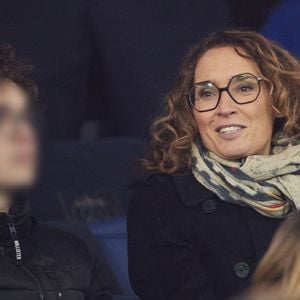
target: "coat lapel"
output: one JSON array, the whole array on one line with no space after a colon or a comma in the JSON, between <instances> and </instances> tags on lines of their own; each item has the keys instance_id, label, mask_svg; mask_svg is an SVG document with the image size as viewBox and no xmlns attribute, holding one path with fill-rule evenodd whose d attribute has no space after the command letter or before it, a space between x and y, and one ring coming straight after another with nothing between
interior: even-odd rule
<instances>
[{"instance_id":1,"label":"coat lapel","mask_svg":"<svg viewBox=\"0 0 300 300\"><path fill-rule=\"evenodd\" d=\"M260 259L264 254L268 247L275 232L280 225L282 223L283 219L272 218L261 215L253 209L249 207L241 207L241 211L244 216L247 223L252 237L255 253L257 258Z\"/></svg>"},{"instance_id":2,"label":"coat lapel","mask_svg":"<svg viewBox=\"0 0 300 300\"><path fill-rule=\"evenodd\" d=\"M180 195L181 200L183 201L184 205L188 207L197 205L202 202L209 198L215 197L215 194L211 191L206 188L196 180L191 172L187 172L189 173L184 173L176 174L172 175L174 181L178 191Z\"/></svg>"},{"instance_id":3,"label":"coat lapel","mask_svg":"<svg viewBox=\"0 0 300 300\"><path fill-rule=\"evenodd\" d=\"M240 206L237 204L239 208L240 212L242 213L247 224L253 241L255 256L259 259L263 256L276 230L282 222L284 220L274 218L266 217L262 215L257 212L252 208L245 206ZM172 175L174 181L178 191L181 199L185 206L189 207L197 205L203 202L208 199L217 197L216 194L206 188L196 180L191 172L176 174Z\"/></svg>"}]
</instances>

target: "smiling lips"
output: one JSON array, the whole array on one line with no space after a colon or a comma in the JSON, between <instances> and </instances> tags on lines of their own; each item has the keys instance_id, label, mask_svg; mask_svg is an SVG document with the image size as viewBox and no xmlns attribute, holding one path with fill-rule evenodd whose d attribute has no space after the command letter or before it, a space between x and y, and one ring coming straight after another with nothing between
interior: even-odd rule
<instances>
[{"instance_id":1,"label":"smiling lips","mask_svg":"<svg viewBox=\"0 0 300 300\"><path fill-rule=\"evenodd\" d=\"M229 138L232 138L238 135L242 130L243 129L247 127L243 125L233 124L228 124L230 125L226 125L220 126L216 128L216 132L220 134L221 136Z\"/></svg>"}]
</instances>

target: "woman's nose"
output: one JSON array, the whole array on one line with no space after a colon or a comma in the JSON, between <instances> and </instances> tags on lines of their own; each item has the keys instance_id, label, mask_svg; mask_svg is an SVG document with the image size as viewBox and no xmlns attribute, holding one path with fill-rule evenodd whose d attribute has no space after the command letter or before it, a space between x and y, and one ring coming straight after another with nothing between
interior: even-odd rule
<instances>
[{"instance_id":1,"label":"woman's nose","mask_svg":"<svg viewBox=\"0 0 300 300\"><path fill-rule=\"evenodd\" d=\"M236 105L231 97L228 92L228 91L225 90L221 92L219 103L216 109L216 114L220 115L221 116L228 116L233 114L237 112Z\"/></svg>"}]
</instances>

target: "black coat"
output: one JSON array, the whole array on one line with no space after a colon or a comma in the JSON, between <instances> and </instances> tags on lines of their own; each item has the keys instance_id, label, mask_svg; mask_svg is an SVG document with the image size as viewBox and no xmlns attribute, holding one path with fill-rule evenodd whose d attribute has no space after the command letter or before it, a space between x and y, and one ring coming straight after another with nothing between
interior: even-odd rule
<instances>
[{"instance_id":1,"label":"black coat","mask_svg":"<svg viewBox=\"0 0 300 300\"><path fill-rule=\"evenodd\" d=\"M224 300L244 290L249 285L251 276L259 260L266 250L273 235L282 220L265 217L248 207L233 204L223 201L215 194L196 181L191 172L183 174L169 175L155 174L149 177L143 183L135 184L128 214L128 235L129 269L131 283L136 293L144 300L216 300Z\"/></svg>"},{"instance_id":2,"label":"black coat","mask_svg":"<svg viewBox=\"0 0 300 300\"><path fill-rule=\"evenodd\" d=\"M107 300L111 299L110 293L105 283L105 278L103 278L103 264L94 254L89 251L84 242L72 235L59 230L43 225L39 225L30 215L28 207L23 201L19 202L11 209L10 214L0 213L0 300L84 300Z\"/></svg>"}]
</instances>

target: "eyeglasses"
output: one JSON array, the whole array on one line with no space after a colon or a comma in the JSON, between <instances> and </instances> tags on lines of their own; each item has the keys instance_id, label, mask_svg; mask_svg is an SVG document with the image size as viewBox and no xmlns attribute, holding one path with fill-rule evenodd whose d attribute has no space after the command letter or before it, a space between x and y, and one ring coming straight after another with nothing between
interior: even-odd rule
<instances>
[{"instance_id":1,"label":"eyeglasses","mask_svg":"<svg viewBox=\"0 0 300 300\"><path fill-rule=\"evenodd\" d=\"M261 89L260 82L264 79L254 75L250 73L244 73L233 76L229 81L227 87L219 88L213 83L209 81L198 82L194 84L187 95L190 106L199 112L203 112L210 111L216 109L220 101L222 92L226 90L232 100L238 104L245 104L253 102L257 99L260 93Z\"/></svg>"}]
</instances>

